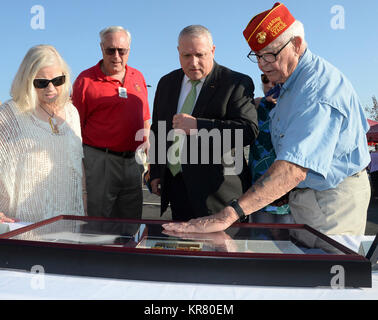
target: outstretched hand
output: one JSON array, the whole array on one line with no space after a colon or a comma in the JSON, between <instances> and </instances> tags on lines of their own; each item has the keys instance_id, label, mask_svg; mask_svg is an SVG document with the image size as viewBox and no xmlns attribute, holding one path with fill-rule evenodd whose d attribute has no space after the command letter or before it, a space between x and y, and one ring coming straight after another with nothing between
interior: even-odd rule
<instances>
[{"instance_id":1,"label":"outstretched hand","mask_svg":"<svg viewBox=\"0 0 378 320\"><path fill-rule=\"evenodd\" d=\"M228 207L216 214L210 216L193 219L187 222L175 223L171 223L163 224L163 228L166 230L171 231L183 233L212 233L226 230L228 228L238 219L236 212L234 212L232 208Z\"/></svg>"}]
</instances>

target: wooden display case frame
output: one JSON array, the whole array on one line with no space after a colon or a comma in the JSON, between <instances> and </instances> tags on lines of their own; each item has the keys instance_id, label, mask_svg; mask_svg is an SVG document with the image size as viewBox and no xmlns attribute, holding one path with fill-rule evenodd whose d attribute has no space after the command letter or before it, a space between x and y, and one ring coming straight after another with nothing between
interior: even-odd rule
<instances>
[{"instance_id":1,"label":"wooden display case frame","mask_svg":"<svg viewBox=\"0 0 378 320\"><path fill-rule=\"evenodd\" d=\"M61 215L5 234L0 235L0 269L9 269L30 272L34 266L42 266L45 273L64 275L169 282L218 284L235 285L313 287L372 287L371 264L369 260L319 232L306 225L274 225L236 224L231 227L236 231L253 232L260 230L268 232L299 230L315 236L337 252L324 254L317 253L295 254L273 253L239 252L184 250L182 246L175 250L168 250L161 248L143 248L137 247L143 237L131 244L105 245L74 243L65 243L14 239L64 221L87 224L94 223L100 225L111 222L115 225L135 225L144 226L143 240L150 236L147 230L155 230L155 235L162 230L161 225L168 221L136 220L115 220Z\"/></svg>"}]
</instances>

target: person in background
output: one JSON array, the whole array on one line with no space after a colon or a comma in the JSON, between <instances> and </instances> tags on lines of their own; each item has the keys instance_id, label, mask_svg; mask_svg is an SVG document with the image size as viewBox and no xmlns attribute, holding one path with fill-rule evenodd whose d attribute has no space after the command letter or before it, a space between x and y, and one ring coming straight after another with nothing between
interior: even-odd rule
<instances>
[{"instance_id":1,"label":"person in background","mask_svg":"<svg viewBox=\"0 0 378 320\"><path fill-rule=\"evenodd\" d=\"M149 123L150 117L147 88L144 77L141 72L127 64L130 52L131 38L130 32L122 27L114 26L100 31L102 59L98 64L82 72L75 81L73 88L72 100L80 115L84 149L84 162L86 174L88 197L88 215L98 217L139 219L142 215L143 198L142 189L142 173L144 169L136 157L141 148L148 150ZM137 137L139 131L144 130L144 140Z\"/></svg>"},{"instance_id":2,"label":"person in background","mask_svg":"<svg viewBox=\"0 0 378 320\"><path fill-rule=\"evenodd\" d=\"M0 105L0 222L36 222L63 214L81 216L85 215L86 199L85 179L83 175L82 161L83 155L79 115L70 100L70 74L68 66L54 47L47 45L39 45L30 49L25 56L13 81L11 92L12 99Z\"/></svg>"},{"instance_id":3,"label":"person in background","mask_svg":"<svg viewBox=\"0 0 378 320\"><path fill-rule=\"evenodd\" d=\"M263 176L241 197L221 211L209 217L194 220L180 224L165 224L164 228L178 232L213 232L225 230L241 217L252 214L290 192L289 201L290 210L295 222L299 224L306 224L323 233L330 235L364 235L370 198L370 186L366 170L370 160L366 135L369 126L359 99L349 80L335 67L310 51L305 40L303 24L294 18L288 9L282 3L276 3L273 8L259 14L252 19L243 33L251 49L248 57L254 61L269 80L277 84L276 89L280 91L276 107L272 110L270 127L273 146L277 156L275 161ZM313 237L300 240L311 248L316 245L317 239Z\"/></svg>"},{"instance_id":4,"label":"person in background","mask_svg":"<svg viewBox=\"0 0 378 320\"><path fill-rule=\"evenodd\" d=\"M274 91L275 83L271 82L265 74L261 74L261 79L263 90L265 96L261 98L256 98L255 103L257 107L257 111L259 124L259 134L255 142L250 146L249 159L248 164L250 168L252 176L252 184L256 183L259 179L275 161L276 155L272 144L269 126L270 120L269 114L276 105L276 94ZM251 222L256 223L281 223L279 224L293 223L288 204L288 194L285 196L251 215Z\"/></svg>"},{"instance_id":5,"label":"person in background","mask_svg":"<svg viewBox=\"0 0 378 320\"><path fill-rule=\"evenodd\" d=\"M170 203L173 221L187 221L192 218L210 215L225 207L232 199L241 195L249 188L251 179L246 160L243 153L244 146L253 142L257 134L257 115L253 100L254 85L250 77L233 71L214 62L215 48L210 31L202 25L192 25L183 29L179 35L178 50L181 68L166 75L160 80L156 92L154 103L153 120L151 130L160 141L154 145L159 145L159 151L167 155L160 163L157 155L155 163L151 163L150 177L153 194L161 195L161 214L163 214ZM175 149L176 142L168 142L165 149L161 147L173 130L182 134L183 145L188 147L185 160L184 152ZM226 175L225 154L230 152L235 151L235 172ZM227 132L230 133L231 140L228 149L223 139ZM218 134L216 139L205 139L203 133L207 134L211 132ZM166 134L159 136L159 123L165 124ZM241 132L243 141L236 145L236 131ZM207 153L209 157L206 161L202 161L202 156ZM179 160L177 162L172 155L171 151ZM193 141L198 144L193 147ZM193 155L196 161L191 161ZM242 153L237 153L236 148Z\"/></svg>"},{"instance_id":6,"label":"person in background","mask_svg":"<svg viewBox=\"0 0 378 320\"><path fill-rule=\"evenodd\" d=\"M378 144L376 145L375 146L375 151L370 153L371 159L371 161L368 167L368 169L370 176L371 185L372 191L372 195L374 199L378 199Z\"/></svg>"}]
</instances>

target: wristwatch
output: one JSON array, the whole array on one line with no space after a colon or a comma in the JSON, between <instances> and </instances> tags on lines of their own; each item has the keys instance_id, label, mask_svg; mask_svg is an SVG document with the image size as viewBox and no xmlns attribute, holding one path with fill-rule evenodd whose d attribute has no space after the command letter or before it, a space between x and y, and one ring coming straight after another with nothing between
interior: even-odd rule
<instances>
[{"instance_id":1,"label":"wristwatch","mask_svg":"<svg viewBox=\"0 0 378 320\"><path fill-rule=\"evenodd\" d=\"M241 222L245 221L247 217L246 216L243 210L240 206L237 199L235 199L231 201L229 205L230 206L235 210L239 217L239 219Z\"/></svg>"}]
</instances>

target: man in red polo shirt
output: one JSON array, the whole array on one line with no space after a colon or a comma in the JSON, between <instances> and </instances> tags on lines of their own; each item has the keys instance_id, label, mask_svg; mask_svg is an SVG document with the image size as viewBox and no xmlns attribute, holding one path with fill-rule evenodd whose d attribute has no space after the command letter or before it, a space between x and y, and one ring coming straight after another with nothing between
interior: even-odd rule
<instances>
[{"instance_id":1,"label":"man in red polo shirt","mask_svg":"<svg viewBox=\"0 0 378 320\"><path fill-rule=\"evenodd\" d=\"M143 201L141 179L143 168L135 159L135 153L138 148L148 145L147 137L149 136L150 118L147 89L144 77L139 71L127 65L130 50L131 36L129 32L121 27L109 27L100 32L103 60L93 67L82 72L76 80L73 87L72 100L80 114L84 152L84 162L87 185L88 199L88 215L101 217L124 218L141 218ZM144 143L135 137L140 129L145 129L145 138Z\"/></svg>"}]
</instances>

